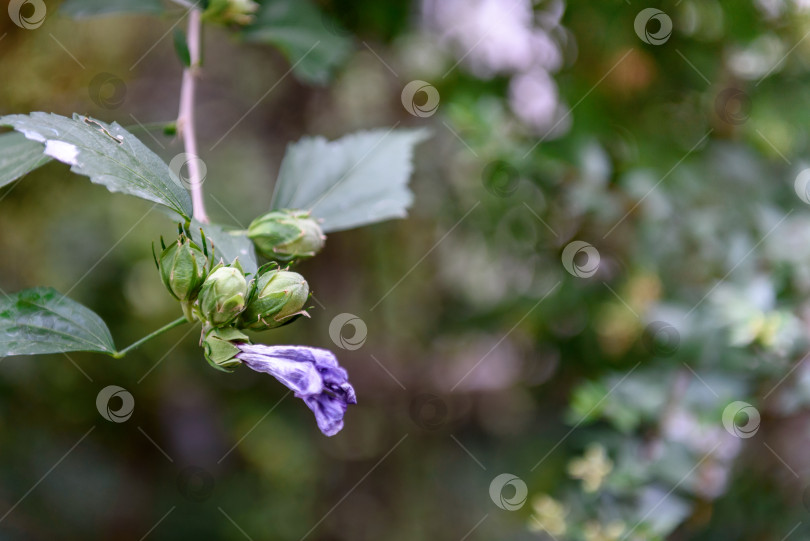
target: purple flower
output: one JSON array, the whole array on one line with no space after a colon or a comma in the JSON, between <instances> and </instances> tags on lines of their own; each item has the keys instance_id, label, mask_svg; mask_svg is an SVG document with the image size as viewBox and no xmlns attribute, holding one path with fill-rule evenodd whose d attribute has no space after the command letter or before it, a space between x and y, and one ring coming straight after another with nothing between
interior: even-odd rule
<instances>
[{"instance_id":1,"label":"purple flower","mask_svg":"<svg viewBox=\"0 0 810 541\"><path fill-rule=\"evenodd\" d=\"M270 346L239 343L240 352L235 356L252 370L270 374L294 392L296 397L302 398L315 415L318 426L325 435L332 436L338 433L343 427L343 420L348 404L356 404L356 396L353 387L349 384L347 371L340 367L334 354L327 350L302 346Z\"/></svg>"}]
</instances>

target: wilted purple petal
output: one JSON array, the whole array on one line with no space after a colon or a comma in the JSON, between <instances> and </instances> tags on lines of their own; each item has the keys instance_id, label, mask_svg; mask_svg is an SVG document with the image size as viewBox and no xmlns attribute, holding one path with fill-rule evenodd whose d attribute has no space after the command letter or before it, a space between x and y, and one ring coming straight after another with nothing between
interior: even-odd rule
<instances>
[{"instance_id":1,"label":"wilted purple petal","mask_svg":"<svg viewBox=\"0 0 810 541\"><path fill-rule=\"evenodd\" d=\"M323 381L315 365L298 358L288 351L295 348L284 348L284 352L278 352L277 348L260 345L250 345L246 344L241 348L242 352L236 356L252 370L270 374L293 391L298 397L317 395L323 391Z\"/></svg>"},{"instance_id":2,"label":"wilted purple petal","mask_svg":"<svg viewBox=\"0 0 810 541\"><path fill-rule=\"evenodd\" d=\"M347 402L337 397L324 393L319 395L303 399L307 405L314 413L319 428L326 436L332 436L338 433L343 427L343 418L347 408Z\"/></svg>"},{"instance_id":3,"label":"wilted purple petal","mask_svg":"<svg viewBox=\"0 0 810 541\"><path fill-rule=\"evenodd\" d=\"M325 435L332 436L343 428L343 418L348 404L356 404L356 397L354 389L348 381L348 374L338 363L334 354L327 350L302 346L274 346L243 344L238 344L241 351L235 356L253 370L270 374L292 390L297 398L302 398L315 415L319 427Z\"/></svg>"}]
</instances>

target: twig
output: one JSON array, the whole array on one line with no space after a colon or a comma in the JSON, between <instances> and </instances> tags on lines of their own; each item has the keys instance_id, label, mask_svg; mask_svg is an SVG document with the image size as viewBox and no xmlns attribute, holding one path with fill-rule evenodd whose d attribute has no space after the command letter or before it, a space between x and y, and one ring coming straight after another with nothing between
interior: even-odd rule
<instances>
[{"instance_id":1,"label":"twig","mask_svg":"<svg viewBox=\"0 0 810 541\"><path fill-rule=\"evenodd\" d=\"M172 329L188 322L185 316L175 320L155 331L138 340L122 350L115 352L112 356L115 358L122 358L129 352L135 349L144 343Z\"/></svg>"},{"instance_id":2,"label":"twig","mask_svg":"<svg viewBox=\"0 0 810 541\"><path fill-rule=\"evenodd\" d=\"M209 222L204 203L202 183L197 146L194 110L196 78L200 65L200 54L201 12L197 9L190 9L187 36L190 64L184 71L180 99L180 105L177 123L178 136L182 138L188 159L187 163L188 167L194 218L204 224Z\"/></svg>"}]
</instances>

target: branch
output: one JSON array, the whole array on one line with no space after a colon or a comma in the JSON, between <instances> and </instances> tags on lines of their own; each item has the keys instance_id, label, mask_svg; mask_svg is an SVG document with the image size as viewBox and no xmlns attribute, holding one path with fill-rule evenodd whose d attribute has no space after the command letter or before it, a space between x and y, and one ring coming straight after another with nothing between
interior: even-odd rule
<instances>
[{"instance_id":1,"label":"branch","mask_svg":"<svg viewBox=\"0 0 810 541\"><path fill-rule=\"evenodd\" d=\"M144 343L176 327L186 323L189 321L185 316L175 320L155 331L140 339L129 346L119 351L112 355L115 359L124 357L129 352L135 349Z\"/></svg>"},{"instance_id":2,"label":"branch","mask_svg":"<svg viewBox=\"0 0 810 541\"><path fill-rule=\"evenodd\" d=\"M187 37L188 47L190 58L190 65L184 70L181 90L179 111L177 123L178 136L182 138L185 152L188 156L187 162L191 192L194 218L203 223L208 223L209 221L205 208L202 185L203 181L200 169L200 159L197 148L196 131L194 111L196 79L200 65L200 56L201 12L197 9L191 9L188 15L189 19Z\"/></svg>"}]
</instances>

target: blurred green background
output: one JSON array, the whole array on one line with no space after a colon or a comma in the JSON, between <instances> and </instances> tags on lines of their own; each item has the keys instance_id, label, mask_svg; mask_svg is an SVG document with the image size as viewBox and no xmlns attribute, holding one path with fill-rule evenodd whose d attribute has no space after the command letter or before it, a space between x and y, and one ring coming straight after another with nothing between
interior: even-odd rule
<instances>
[{"instance_id":1,"label":"blurred green background","mask_svg":"<svg viewBox=\"0 0 810 541\"><path fill-rule=\"evenodd\" d=\"M324 0L311 38L351 43L352 51L324 84L310 84L276 48L240 41L226 28L207 24L197 110L208 209L214 221L242 228L267 209L285 144L311 134L335 138L366 127L431 127L432 138L417 148L412 186L417 197L408 219L330 235L324 253L300 266L316 297L312 318L255 338L264 342L305 344L334 350L359 394L339 436L323 438L306 408L271 377L242 370L226 375L212 370L202 358L197 328L178 328L118 361L91 353L0 359L0 539L455 540L516 539L782 540L809 537L810 370L804 363L810 304L810 199L802 173L809 165L810 11L800 0L629 2ZM10 292L39 285L52 286L101 314L121 347L180 315L154 269L149 243L175 232L175 224L145 203L104 190L53 162L0 191L0 289ZM87 114L128 127L168 162L183 145L153 126L176 118L182 66L173 51L171 31L183 12L71 20L51 2L43 26L25 31L0 12L0 114L40 111ZM96 395L106 385L121 385L135 396L135 413L124 423L108 423L96 411ZM345 312L365 321L368 337L360 349L343 349L329 338L330 321ZM609 462L585 461L599 488L584 491L571 464L589 448L605 450ZM419 115L429 93L405 102L401 90L414 79L433 85L439 106ZM525 504L515 484L492 497L492 479L508 471L529 491ZM735 401L754 405L747 418L722 424ZM640 22L641 11L652 6L667 18ZM564 252L577 239L594 247L595 252ZM736 425L758 430L740 437Z\"/></svg>"}]
</instances>

